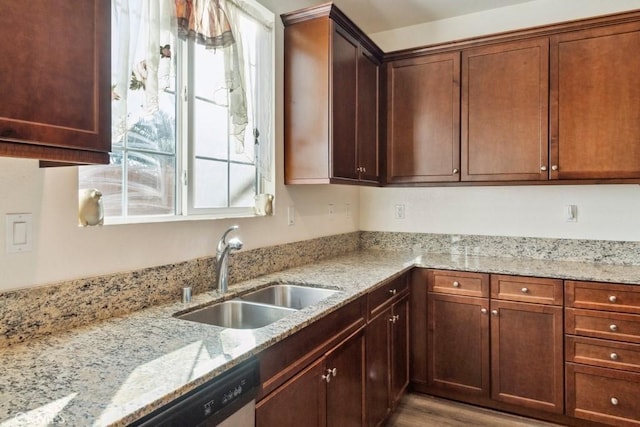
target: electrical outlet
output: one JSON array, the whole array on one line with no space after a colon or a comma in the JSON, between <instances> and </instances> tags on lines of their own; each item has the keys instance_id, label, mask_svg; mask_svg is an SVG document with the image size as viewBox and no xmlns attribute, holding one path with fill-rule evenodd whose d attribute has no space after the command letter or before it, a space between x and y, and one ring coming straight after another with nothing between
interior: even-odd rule
<instances>
[{"instance_id":1,"label":"electrical outlet","mask_svg":"<svg viewBox=\"0 0 640 427\"><path fill-rule=\"evenodd\" d=\"M395 218L399 220L403 220L405 217L405 205L403 204L396 204L395 207Z\"/></svg>"},{"instance_id":2,"label":"electrical outlet","mask_svg":"<svg viewBox=\"0 0 640 427\"><path fill-rule=\"evenodd\" d=\"M294 206L289 206L287 209L287 223L289 226L293 226L295 223L295 211Z\"/></svg>"},{"instance_id":3,"label":"electrical outlet","mask_svg":"<svg viewBox=\"0 0 640 427\"><path fill-rule=\"evenodd\" d=\"M351 219L352 217L351 205L348 203L346 204L345 205L345 215L347 219Z\"/></svg>"},{"instance_id":4,"label":"electrical outlet","mask_svg":"<svg viewBox=\"0 0 640 427\"><path fill-rule=\"evenodd\" d=\"M333 220L335 216L335 205L333 204L329 204L328 207L328 214L329 220Z\"/></svg>"},{"instance_id":5,"label":"electrical outlet","mask_svg":"<svg viewBox=\"0 0 640 427\"><path fill-rule=\"evenodd\" d=\"M577 205L566 205L565 208L565 221L568 222L577 222L578 220L578 209Z\"/></svg>"}]
</instances>

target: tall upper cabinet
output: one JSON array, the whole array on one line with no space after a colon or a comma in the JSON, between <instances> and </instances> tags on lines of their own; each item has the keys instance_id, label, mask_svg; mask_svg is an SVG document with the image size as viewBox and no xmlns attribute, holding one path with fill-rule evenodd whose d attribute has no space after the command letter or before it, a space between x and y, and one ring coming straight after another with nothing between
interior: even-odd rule
<instances>
[{"instance_id":1,"label":"tall upper cabinet","mask_svg":"<svg viewBox=\"0 0 640 427\"><path fill-rule=\"evenodd\" d=\"M284 92L285 184L343 183L350 184L377 184L379 180L378 163L379 96L380 66L382 55L381 50L332 3L282 15L284 26Z\"/></svg>"},{"instance_id":2,"label":"tall upper cabinet","mask_svg":"<svg viewBox=\"0 0 640 427\"><path fill-rule=\"evenodd\" d=\"M551 179L640 178L640 22L631 22L582 30L551 36L550 108L551 112L550 141Z\"/></svg>"},{"instance_id":3,"label":"tall upper cabinet","mask_svg":"<svg viewBox=\"0 0 640 427\"><path fill-rule=\"evenodd\" d=\"M3 36L2 59L0 63L0 91L2 98L0 105L0 156L31 158L67 164L108 163L111 145L110 128L110 4L108 0L65 1L35 0L27 2L3 2L0 18L0 32Z\"/></svg>"}]
</instances>

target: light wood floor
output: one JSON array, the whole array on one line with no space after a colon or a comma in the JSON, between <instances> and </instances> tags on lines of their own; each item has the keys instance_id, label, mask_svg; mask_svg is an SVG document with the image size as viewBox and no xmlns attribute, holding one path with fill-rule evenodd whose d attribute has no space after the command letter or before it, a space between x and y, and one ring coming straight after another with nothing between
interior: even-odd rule
<instances>
[{"instance_id":1,"label":"light wood floor","mask_svg":"<svg viewBox=\"0 0 640 427\"><path fill-rule=\"evenodd\" d=\"M443 399L417 394L406 394L397 409L387 423L387 427L464 427L470 426L485 427L553 427L558 425L489 410Z\"/></svg>"}]
</instances>

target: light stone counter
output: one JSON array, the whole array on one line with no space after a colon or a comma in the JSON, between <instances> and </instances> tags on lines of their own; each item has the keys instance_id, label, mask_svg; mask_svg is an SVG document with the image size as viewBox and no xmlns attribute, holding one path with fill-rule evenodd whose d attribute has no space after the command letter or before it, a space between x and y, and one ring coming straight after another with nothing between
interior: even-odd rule
<instances>
[{"instance_id":1,"label":"light stone counter","mask_svg":"<svg viewBox=\"0 0 640 427\"><path fill-rule=\"evenodd\" d=\"M432 254L403 251L366 250L264 276L232 286L230 293L223 297L214 292L198 294L189 305L177 303L158 306L47 337L0 349L0 427L46 425L84 426L125 425L167 403L368 291L373 286L416 265L433 268L603 281L632 284L640 284L640 266L619 266L598 264ZM268 326L253 330L232 330L180 320L172 317L174 313L231 297L274 281L292 281L341 290L321 303L292 314Z\"/></svg>"}]
</instances>

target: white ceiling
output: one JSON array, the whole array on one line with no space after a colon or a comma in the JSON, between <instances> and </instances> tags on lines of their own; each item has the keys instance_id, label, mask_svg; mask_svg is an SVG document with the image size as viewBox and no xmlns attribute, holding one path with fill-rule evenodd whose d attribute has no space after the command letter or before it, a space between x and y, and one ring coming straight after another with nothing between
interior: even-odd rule
<instances>
[{"instance_id":1,"label":"white ceiling","mask_svg":"<svg viewBox=\"0 0 640 427\"><path fill-rule=\"evenodd\" d=\"M533 0L334 0L335 4L361 28L365 33L369 34L388 30L467 14L527 2Z\"/></svg>"}]
</instances>

